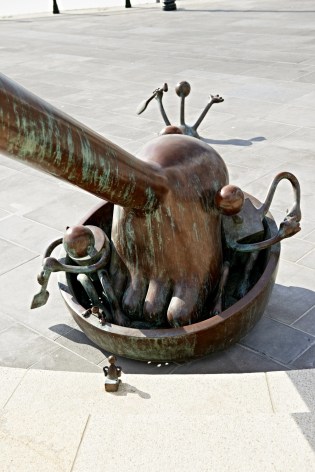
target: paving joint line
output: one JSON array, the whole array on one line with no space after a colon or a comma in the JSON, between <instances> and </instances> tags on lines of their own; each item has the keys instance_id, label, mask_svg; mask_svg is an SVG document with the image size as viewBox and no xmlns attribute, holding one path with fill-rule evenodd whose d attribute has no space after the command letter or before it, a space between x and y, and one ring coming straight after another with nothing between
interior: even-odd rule
<instances>
[{"instance_id":1,"label":"paving joint line","mask_svg":"<svg viewBox=\"0 0 315 472\"><path fill-rule=\"evenodd\" d=\"M82 433L78 447L76 451L76 453L71 467L70 472L72 472L74 468L75 464L79 451L80 448L86 432L88 425L89 422L91 417L91 414L88 414L88 416Z\"/></svg>"}]
</instances>

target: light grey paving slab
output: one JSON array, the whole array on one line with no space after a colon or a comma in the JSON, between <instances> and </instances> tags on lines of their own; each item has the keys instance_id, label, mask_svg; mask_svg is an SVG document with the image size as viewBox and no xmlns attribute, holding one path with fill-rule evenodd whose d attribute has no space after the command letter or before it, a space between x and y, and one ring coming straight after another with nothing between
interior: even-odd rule
<instances>
[{"instance_id":1,"label":"light grey paving slab","mask_svg":"<svg viewBox=\"0 0 315 472\"><path fill-rule=\"evenodd\" d=\"M306 334L293 328L284 325L268 318L263 317L251 332L246 337L241 340L241 344L248 347L277 361L287 364L295 360L304 351L311 346L315 344L315 337Z\"/></svg>"},{"instance_id":2,"label":"light grey paving slab","mask_svg":"<svg viewBox=\"0 0 315 472\"><path fill-rule=\"evenodd\" d=\"M0 209L0 220L4 219L5 218L6 218L12 214L4 210Z\"/></svg>"},{"instance_id":3,"label":"light grey paving slab","mask_svg":"<svg viewBox=\"0 0 315 472\"><path fill-rule=\"evenodd\" d=\"M12 318L5 315L0 311L0 332L7 329L7 328L11 327L16 324L16 321Z\"/></svg>"},{"instance_id":4,"label":"light grey paving slab","mask_svg":"<svg viewBox=\"0 0 315 472\"><path fill-rule=\"evenodd\" d=\"M290 105L286 105L276 110L268 114L263 118L269 121L276 123L285 123L301 127L315 128L315 114L313 109L309 108L295 107Z\"/></svg>"},{"instance_id":5,"label":"light grey paving slab","mask_svg":"<svg viewBox=\"0 0 315 472\"><path fill-rule=\"evenodd\" d=\"M30 307L32 298L39 291L40 287L37 282L37 275L41 269L41 258L37 258L22 266L1 276L1 288L5 296L1 296L1 312L26 326L50 339L55 339L73 329L75 323L65 307L58 289L57 278L55 274L52 274L48 288L50 295L48 302L45 306L31 310ZM23 357L20 361L23 362Z\"/></svg>"},{"instance_id":6,"label":"light grey paving slab","mask_svg":"<svg viewBox=\"0 0 315 472\"><path fill-rule=\"evenodd\" d=\"M3 331L0 332L0 366L27 368L33 364L41 357L48 352L51 352L56 349L56 345L52 342L27 328L19 324L17 324Z\"/></svg>"},{"instance_id":7,"label":"light grey paving slab","mask_svg":"<svg viewBox=\"0 0 315 472\"><path fill-rule=\"evenodd\" d=\"M315 269L315 251L314 249L300 259L298 261L299 264L307 267L311 269ZM315 270L314 273L315 275Z\"/></svg>"},{"instance_id":8,"label":"light grey paving slab","mask_svg":"<svg viewBox=\"0 0 315 472\"><path fill-rule=\"evenodd\" d=\"M315 400L314 396L315 382L315 372L313 368L309 370L278 372L271 372L266 374L272 403L275 413L297 413L315 411Z\"/></svg>"},{"instance_id":9,"label":"light grey paving slab","mask_svg":"<svg viewBox=\"0 0 315 472\"><path fill-rule=\"evenodd\" d=\"M6 273L14 268L19 266L35 258L37 254L27 249L12 243L3 239L0 239L0 249L2 256L0 272L0 275Z\"/></svg>"},{"instance_id":10,"label":"light grey paving slab","mask_svg":"<svg viewBox=\"0 0 315 472\"><path fill-rule=\"evenodd\" d=\"M65 184L47 182L47 179L41 179L40 174L37 176L27 175L21 172L18 173L4 180L0 188L0 196L1 208L7 211L20 215L34 210L52 201L56 198L56 192L60 193L58 198L62 198L63 189L67 188Z\"/></svg>"},{"instance_id":11,"label":"light grey paving slab","mask_svg":"<svg viewBox=\"0 0 315 472\"><path fill-rule=\"evenodd\" d=\"M78 447L89 416L79 411L75 412L74 411L60 414L55 409L49 410L47 408L44 415L38 415L26 410L22 417L18 412L2 410L0 414L0 447L1 453L0 464L1 470L14 472L20 471L31 472L35 470L40 470L44 472L70 471L75 458Z\"/></svg>"},{"instance_id":12,"label":"light grey paving slab","mask_svg":"<svg viewBox=\"0 0 315 472\"><path fill-rule=\"evenodd\" d=\"M273 63L269 63L271 64L257 65L251 69L247 69L242 74L245 75L251 77L263 78L279 80L294 80L303 81L303 76L305 76L313 71L313 66L308 64L302 63L298 64Z\"/></svg>"},{"instance_id":13,"label":"light grey paving slab","mask_svg":"<svg viewBox=\"0 0 315 472\"><path fill-rule=\"evenodd\" d=\"M78 223L85 214L89 213L92 208L98 204L101 200L86 192L70 190L54 198L50 203L48 212L46 203L40 204L36 207L25 213L25 217L47 226L64 232L67 226L71 226Z\"/></svg>"},{"instance_id":14,"label":"light grey paving slab","mask_svg":"<svg viewBox=\"0 0 315 472\"><path fill-rule=\"evenodd\" d=\"M291 105L294 106L309 108L313 108L315 104L315 92L313 91L309 93L308 93L301 97L293 98Z\"/></svg>"},{"instance_id":15,"label":"light grey paving slab","mask_svg":"<svg viewBox=\"0 0 315 472\"><path fill-rule=\"evenodd\" d=\"M315 72L313 71L299 78L299 82L308 83L310 83L315 84Z\"/></svg>"},{"instance_id":16,"label":"light grey paving slab","mask_svg":"<svg viewBox=\"0 0 315 472\"><path fill-rule=\"evenodd\" d=\"M10 177L11 176L16 174L16 170L11 168L4 165L0 165L0 185L2 181Z\"/></svg>"},{"instance_id":17,"label":"light grey paving slab","mask_svg":"<svg viewBox=\"0 0 315 472\"><path fill-rule=\"evenodd\" d=\"M1 367L1 378L0 401L0 408L2 409L10 398L20 383L24 376L26 371L24 369L16 368L5 367Z\"/></svg>"},{"instance_id":18,"label":"light grey paving slab","mask_svg":"<svg viewBox=\"0 0 315 472\"><path fill-rule=\"evenodd\" d=\"M10 241L38 254L43 254L49 243L55 239L62 237L62 233L38 223L17 215L13 215L0 222L0 238Z\"/></svg>"},{"instance_id":19,"label":"light grey paving slab","mask_svg":"<svg viewBox=\"0 0 315 472\"><path fill-rule=\"evenodd\" d=\"M315 231L313 231L309 233L305 238L306 241L311 241L309 242L315 243Z\"/></svg>"},{"instance_id":20,"label":"light grey paving slab","mask_svg":"<svg viewBox=\"0 0 315 472\"><path fill-rule=\"evenodd\" d=\"M312 436L314 415L304 414L299 423L288 415L262 415L204 416L195 422L189 417L180 417L176 414L164 415L150 415L149 423L128 413L124 417L113 415L109 417L92 414L73 468L74 472L83 472L89 467L98 472L103 471L105 455L107 467L116 467L122 470L139 471L149 470L156 472L163 470L181 470L186 472L197 469L206 472L211 468L220 472L227 472L232 469L239 472L250 472L254 470L259 472L290 471L306 470L314 472L314 452L308 440ZM124 436L124 447L112 453L112 447L102 439L107 426L114 437ZM165 437L176 443L176 447L165 448ZM303 420L303 430L299 427ZM143 438L145 438L145 447L143 447ZM268 431L267 435L262 431Z\"/></svg>"},{"instance_id":21,"label":"light grey paving slab","mask_svg":"<svg viewBox=\"0 0 315 472\"><path fill-rule=\"evenodd\" d=\"M299 238L298 234L297 237L285 240L281 244L281 257L286 260L294 262L301 261L299 260L307 256L314 248L315 250L315 245Z\"/></svg>"},{"instance_id":22,"label":"light grey paving slab","mask_svg":"<svg viewBox=\"0 0 315 472\"><path fill-rule=\"evenodd\" d=\"M122 417L127 413L141 416L159 414L168 415L173 413L194 418L200 418L205 414L235 415L235 404L243 414L272 414L272 407L265 375L261 373L247 374L212 375L173 376L165 375L122 375L122 383L116 394L106 395L104 388L104 376L102 372L98 374L88 373L48 371L31 369L27 373L22 383L6 405L6 410L13 410L23 415L25 410L36 412L41 415L48 409L63 412L79 410L99 414L118 411ZM60 397L62 391L62 402L55 401Z\"/></svg>"}]
</instances>

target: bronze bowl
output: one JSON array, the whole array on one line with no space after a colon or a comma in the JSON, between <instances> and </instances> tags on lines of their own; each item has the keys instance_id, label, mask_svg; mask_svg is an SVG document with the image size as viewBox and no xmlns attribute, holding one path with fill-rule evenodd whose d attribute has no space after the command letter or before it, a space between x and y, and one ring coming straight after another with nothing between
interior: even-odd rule
<instances>
[{"instance_id":1,"label":"bronze bowl","mask_svg":"<svg viewBox=\"0 0 315 472\"><path fill-rule=\"evenodd\" d=\"M136 360L147 361L181 361L201 357L216 351L224 349L237 342L250 331L262 316L270 297L271 292L275 282L280 254L280 245L279 243L266 250L261 251L259 267L255 268L258 278L247 293L241 298L219 314L199 322L179 328L143 329L129 328L107 323L103 327L95 316L86 318L82 315L88 307L81 305L79 288L72 274L60 272L59 279L59 287L65 303L74 319L86 336L99 347L111 353ZM110 236L113 206L110 202L102 202L87 215L80 223L100 226ZM277 230L275 222L269 212L265 222L267 233L274 234ZM62 250L61 257L66 257L66 253ZM249 196L257 204L258 200ZM243 271L238 270L238 275Z\"/></svg>"}]
</instances>

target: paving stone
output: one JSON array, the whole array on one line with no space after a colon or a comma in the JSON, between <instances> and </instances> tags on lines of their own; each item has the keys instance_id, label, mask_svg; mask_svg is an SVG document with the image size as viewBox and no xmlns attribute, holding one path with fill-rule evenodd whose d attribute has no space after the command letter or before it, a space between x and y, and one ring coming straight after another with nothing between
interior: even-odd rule
<instances>
[{"instance_id":1,"label":"paving stone","mask_svg":"<svg viewBox=\"0 0 315 472\"><path fill-rule=\"evenodd\" d=\"M92 195L82 191L73 191L71 190L61 194L53 199L49 205L49 212L46 204L40 205L30 211L26 212L24 216L30 219L42 224L58 230L64 232L66 227L76 224L95 206L101 201Z\"/></svg>"},{"instance_id":2,"label":"paving stone","mask_svg":"<svg viewBox=\"0 0 315 472\"><path fill-rule=\"evenodd\" d=\"M105 454L107 467L133 471L148 470L155 472L163 470L178 470L189 472L198 466L199 471L206 472L210 469L222 472L234 471L243 472L253 472L296 471L301 470L314 471L314 452L307 438L312 436L314 415L306 413L298 416L280 415L238 415L228 416L204 415L197 421L193 416L165 415L150 415L150 422L130 414L122 416L92 415L87 428L73 468L74 472L82 472L90 468L98 472L103 471ZM113 455L111 445L103 439L104 424L114 437L124 437L124 448L116 448ZM165 448L165 437L176 442L176 447ZM143 447L143 436L146 440Z\"/></svg>"},{"instance_id":3,"label":"paving stone","mask_svg":"<svg viewBox=\"0 0 315 472\"><path fill-rule=\"evenodd\" d=\"M78 329L73 329L57 339L57 343L93 363L94 364L98 364L105 360L105 353L96 346L93 342L88 339L84 333Z\"/></svg>"},{"instance_id":4,"label":"paving stone","mask_svg":"<svg viewBox=\"0 0 315 472\"><path fill-rule=\"evenodd\" d=\"M313 250L300 259L299 258L298 262L300 265L304 265L312 269L315 269L315 249L313 249Z\"/></svg>"},{"instance_id":5,"label":"paving stone","mask_svg":"<svg viewBox=\"0 0 315 472\"><path fill-rule=\"evenodd\" d=\"M54 343L25 327L18 324L0 332L0 365L7 367L15 367L28 368L44 355L48 352L51 352L57 348Z\"/></svg>"},{"instance_id":6,"label":"paving stone","mask_svg":"<svg viewBox=\"0 0 315 472\"><path fill-rule=\"evenodd\" d=\"M10 241L38 254L43 254L49 243L55 239L62 237L62 233L20 216L13 215L0 222L0 238Z\"/></svg>"},{"instance_id":7,"label":"paving stone","mask_svg":"<svg viewBox=\"0 0 315 472\"><path fill-rule=\"evenodd\" d=\"M26 472L31 472L35 470L40 470L44 472L68 471L71 469L88 417L89 416L79 411L60 414L54 409L50 411L46 410L45 415L37 415L27 410L23 412L23 416L16 412L2 410L0 414L0 431L1 453L0 464L1 470L14 471L22 470Z\"/></svg>"},{"instance_id":8,"label":"paving stone","mask_svg":"<svg viewBox=\"0 0 315 472\"><path fill-rule=\"evenodd\" d=\"M86 358L88 356L79 356L74 352L68 349L61 348L57 349L50 353L44 355L40 358L38 362L34 363L31 367L31 369L49 370L57 371L78 372L97 372L101 373L101 368L92 363L87 361Z\"/></svg>"},{"instance_id":9,"label":"paving stone","mask_svg":"<svg viewBox=\"0 0 315 472\"><path fill-rule=\"evenodd\" d=\"M31 310L30 307L33 296L39 291L39 286L36 279L41 267L41 260L39 257L22 266L1 276L1 287L6 296L1 298L1 312L6 315L51 339L55 339L73 329L75 323L65 306L59 292L56 275L52 274L48 288L50 295L48 302L45 306ZM18 296L15 295L18 290Z\"/></svg>"},{"instance_id":10,"label":"paving stone","mask_svg":"<svg viewBox=\"0 0 315 472\"><path fill-rule=\"evenodd\" d=\"M3 239L0 239L0 249L2 256L1 262L0 275L6 273L16 267L20 266L25 263L37 257L37 254L27 249L12 243Z\"/></svg>"},{"instance_id":11,"label":"paving stone","mask_svg":"<svg viewBox=\"0 0 315 472\"><path fill-rule=\"evenodd\" d=\"M222 352L214 353L201 359L194 360L186 363L178 367L171 372L174 374L204 374L237 373L279 371L287 370L283 365L272 361L265 356L260 355L239 345L235 345L230 348Z\"/></svg>"},{"instance_id":12,"label":"paving stone","mask_svg":"<svg viewBox=\"0 0 315 472\"><path fill-rule=\"evenodd\" d=\"M1 367L1 378L0 401L0 408L2 409L16 389L23 378L26 372L24 369L5 367Z\"/></svg>"},{"instance_id":13,"label":"paving stone","mask_svg":"<svg viewBox=\"0 0 315 472\"><path fill-rule=\"evenodd\" d=\"M12 318L7 316L0 312L0 332L16 324L16 321Z\"/></svg>"},{"instance_id":14,"label":"paving stone","mask_svg":"<svg viewBox=\"0 0 315 472\"><path fill-rule=\"evenodd\" d=\"M305 238L306 241L311 241L309 242L315 243L315 231L312 231L312 232L308 234Z\"/></svg>"},{"instance_id":15,"label":"paving stone","mask_svg":"<svg viewBox=\"0 0 315 472\"><path fill-rule=\"evenodd\" d=\"M273 290L270 300L264 314L275 320L280 321L285 324L290 325L296 321L308 310L315 304L315 293L312 291L301 287L291 286L292 285L287 286L276 283Z\"/></svg>"},{"instance_id":16,"label":"paving stone","mask_svg":"<svg viewBox=\"0 0 315 472\"><path fill-rule=\"evenodd\" d=\"M207 376L194 375L190 376L148 375L121 375L122 383L118 391L112 395L106 395L104 388L104 382L105 378L102 372L98 374L88 373L48 371L31 369L26 374L22 383L6 405L6 410L14 410L22 415L26 409L42 415L48 409L54 409L60 413L80 409L89 413L95 413L99 414L118 411L121 416L129 413L142 416L147 415L161 414L161 407L165 416L176 413L193 418L200 418L205 414L213 414L232 415L236 414L235 405L245 414L272 414L272 407L265 375L261 373L255 373L250 375L242 374L235 374ZM62 392L62 402L55 402Z\"/></svg>"},{"instance_id":17,"label":"paving stone","mask_svg":"<svg viewBox=\"0 0 315 472\"><path fill-rule=\"evenodd\" d=\"M295 371L277 372L266 373L271 399L275 413L293 413L315 411L315 400L314 396L315 384L315 369L310 370Z\"/></svg>"},{"instance_id":18,"label":"paving stone","mask_svg":"<svg viewBox=\"0 0 315 472\"><path fill-rule=\"evenodd\" d=\"M309 243L297 237L285 240L281 244L281 255L283 259L288 260L294 262L299 262L300 264L300 260L306 256L315 248L315 244Z\"/></svg>"},{"instance_id":19,"label":"paving stone","mask_svg":"<svg viewBox=\"0 0 315 472\"><path fill-rule=\"evenodd\" d=\"M10 214L10 213L4 210L1 210L0 208L0 220L4 219L2 218L6 218L11 215Z\"/></svg>"},{"instance_id":20,"label":"paving stone","mask_svg":"<svg viewBox=\"0 0 315 472\"><path fill-rule=\"evenodd\" d=\"M268 318L263 317L251 332L246 337L241 340L241 344L269 357L274 360L287 364L291 362L299 356L304 351L315 343L315 337L306 334L293 328L284 325Z\"/></svg>"},{"instance_id":21,"label":"paving stone","mask_svg":"<svg viewBox=\"0 0 315 472\"><path fill-rule=\"evenodd\" d=\"M301 330L314 336L315 336L315 307L309 310L309 311L293 324L293 326Z\"/></svg>"},{"instance_id":22,"label":"paving stone","mask_svg":"<svg viewBox=\"0 0 315 472\"><path fill-rule=\"evenodd\" d=\"M312 345L291 363L292 367L298 369L305 369L303 368L314 369L315 367L315 346L313 345Z\"/></svg>"}]
</instances>

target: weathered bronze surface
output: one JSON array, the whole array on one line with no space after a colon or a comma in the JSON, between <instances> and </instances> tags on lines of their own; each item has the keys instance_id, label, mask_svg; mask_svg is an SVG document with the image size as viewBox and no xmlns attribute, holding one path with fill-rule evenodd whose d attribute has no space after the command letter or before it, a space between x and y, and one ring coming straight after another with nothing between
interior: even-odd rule
<instances>
[{"instance_id":1,"label":"weathered bronze surface","mask_svg":"<svg viewBox=\"0 0 315 472\"><path fill-rule=\"evenodd\" d=\"M221 103L225 100L218 95L210 95L210 99L208 103L195 124L191 126L186 123L185 118L185 99L190 94L191 88L190 84L186 81L182 81L177 84L175 88L176 94L181 98L180 109L180 124L178 127L172 126L162 103L163 93L168 91L168 86L166 83L160 88L154 90L151 96L140 104L137 109L137 114L139 115L144 112L148 105L154 98L158 101L161 114L166 126L165 128L161 130L160 135L169 134L183 134L197 138L200 138L197 130L214 103Z\"/></svg>"},{"instance_id":2,"label":"weathered bronze surface","mask_svg":"<svg viewBox=\"0 0 315 472\"><path fill-rule=\"evenodd\" d=\"M179 83L176 90L181 99L181 127L171 126L162 104L163 93L167 91L167 84L158 90L139 108L143 111L153 98L157 98L167 127L164 134L148 143L136 158L27 91L4 76L0 75L0 151L27 164L74 184L114 204L106 204L82 226L69 228L63 239L53 242L46 251L39 280L41 291L34 297L33 308L45 303L48 297L47 286L50 273L58 271L67 274L61 285L67 303L77 322L96 343L115 353L141 359L179 359L201 355L234 342L247 332L261 315L274 281L279 250L275 244L299 231L300 212L300 192L297 179L290 173L278 174L264 204L258 204L235 185L230 184L225 163L215 150L195 137L182 135L187 131L184 113L184 101L191 89L187 82ZM289 179L295 192L295 202L278 231L266 214L278 183L283 178ZM50 257L53 249L62 242L65 249L62 260ZM203 113L193 128L195 132L203 117ZM73 308L73 297L79 301Z\"/></svg>"},{"instance_id":3,"label":"weathered bronze surface","mask_svg":"<svg viewBox=\"0 0 315 472\"><path fill-rule=\"evenodd\" d=\"M108 357L109 366L105 366L103 369L104 374L106 378L105 381L105 390L108 392L115 392L119 389L118 388L121 381L120 379L121 375L121 367L115 365L116 360L117 362L116 356L112 355Z\"/></svg>"},{"instance_id":4,"label":"weathered bronze surface","mask_svg":"<svg viewBox=\"0 0 315 472\"><path fill-rule=\"evenodd\" d=\"M223 312L183 327L151 329L124 327L108 323L104 326L100 326L96 317L85 319L82 315L86 301L72 274L60 273L59 278L59 286L63 297L73 317L84 333L96 344L107 351L126 357L146 361L180 361L203 356L228 347L246 335L254 326L263 314L275 281L280 253L280 245L276 244L266 250L261 251L255 269L251 274L251 288L244 296L240 297L234 291L242 280L243 260L237 259L232 265L226 293L228 299L224 301ZM110 235L113 204L105 203L97 207L81 221L81 224L91 224L100 226ZM265 220L265 232L267 236L277 234L277 226L269 214ZM206 301L205 308L209 316L210 308L210 303ZM259 202L245 194L258 208Z\"/></svg>"}]
</instances>

